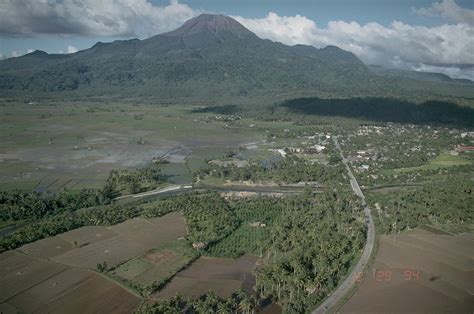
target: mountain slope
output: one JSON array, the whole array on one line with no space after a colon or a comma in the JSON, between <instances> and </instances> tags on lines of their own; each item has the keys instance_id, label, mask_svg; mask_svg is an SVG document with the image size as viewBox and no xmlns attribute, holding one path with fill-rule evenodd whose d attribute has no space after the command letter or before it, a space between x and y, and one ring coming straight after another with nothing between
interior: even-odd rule
<instances>
[{"instance_id":1,"label":"mountain slope","mask_svg":"<svg viewBox=\"0 0 474 314\"><path fill-rule=\"evenodd\" d=\"M307 94L336 96L371 95L378 93L398 93L396 78L383 79L375 75L356 57L351 53L332 46L321 49L305 45L287 46L279 43L261 39L232 18L220 15L203 14L186 22L176 30L143 40L120 40L109 43L98 43L89 49L66 55L58 55L37 51L21 57L0 61L0 91L14 93L21 91L40 92L63 91L74 91L78 93L100 94L150 95L164 98L185 97L208 98L225 96L279 95L292 95L299 96Z\"/></svg>"}]
</instances>

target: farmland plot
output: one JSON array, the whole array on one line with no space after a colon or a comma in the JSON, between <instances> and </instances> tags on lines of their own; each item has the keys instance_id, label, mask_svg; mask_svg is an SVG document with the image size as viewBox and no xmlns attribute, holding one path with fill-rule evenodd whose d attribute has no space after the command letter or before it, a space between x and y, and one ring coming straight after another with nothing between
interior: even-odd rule
<instances>
[{"instance_id":1,"label":"farmland plot","mask_svg":"<svg viewBox=\"0 0 474 314\"><path fill-rule=\"evenodd\" d=\"M91 279L71 292L60 298L53 301L43 308L41 312L48 313L71 313L81 308L81 313L131 313L139 305L139 298L114 283L109 281L98 275L94 275Z\"/></svg>"},{"instance_id":2,"label":"farmland plot","mask_svg":"<svg viewBox=\"0 0 474 314\"><path fill-rule=\"evenodd\" d=\"M474 240L471 235L466 234L452 235L442 235L419 229L415 229L396 236L385 236L381 238L380 245L374 265L360 284L359 288L352 298L342 307L341 312L359 313L388 311L393 312L455 313L472 313L474 309L474 273L473 252Z\"/></svg>"},{"instance_id":3,"label":"farmland plot","mask_svg":"<svg viewBox=\"0 0 474 314\"><path fill-rule=\"evenodd\" d=\"M51 260L58 263L73 267L85 268L95 270L98 264L106 262L108 266L112 267L143 254L147 251L158 246L172 241L186 235L186 227L183 216L172 213L162 217L147 219L138 218L129 220L117 225L110 227L89 226L66 232L57 236L34 242L21 247L21 251L32 256Z\"/></svg>"},{"instance_id":4,"label":"farmland plot","mask_svg":"<svg viewBox=\"0 0 474 314\"><path fill-rule=\"evenodd\" d=\"M163 245L141 256L131 260L121 265L114 270L113 270L112 274L144 287L150 285L163 282L172 276L183 267L196 257L196 253L189 245L178 240L171 243Z\"/></svg>"},{"instance_id":5,"label":"farmland plot","mask_svg":"<svg viewBox=\"0 0 474 314\"><path fill-rule=\"evenodd\" d=\"M173 240L179 237L185 236L186 232L184 220L179 214L169 214L158 218L153 218L149 220L141 218L130 219L123 223L113 226L112 229L118 233L138 243L148 250L153 248L159 245Z\"/></svg>"},{"instance_id":6,"label":"farmland plot","mask_svg":"<svg viewBox=\"0 0 474 314\"><path fill-rule=\"evenodd\" d=\"M75 269L68 269L65 272L51 278L17 296L10 301L14 306L26 312L51 313L74 313L79 311L82 313L131 313L139 302L139 298L116 284L101 276L88 271Z\"/></svg>"},{"instance_id":7,"label":"farmland plot","mask_svg":"<svg viewBox=\"0 0 474 314\"><path fill-rule=\"evenodd\" d=\"M88 226L28 244L15 251L10 251L0 254L0 312L5 313L28 312L51 313L72 313L80 309L81 313L131 313L139 303L139 298L115 283L91 270L96 270L97 264L106 262L109 268L130 260L123 265L132 265L122 276L127 279L131 278L146 285L171 276L191 259L192 254L188 255L177 245L167 246L178 238L187 235L184 219L180 214L170 214L163 217L150 219L133 219L111 227ZM157 246L158 250L149 251ZM142 265L151 265L148 269ZM133 259L141 255L140 259Z\"/></svg>"},{"instance_id":8,"label":"farmland plot","mask_svg":"<svg viewBox=\"0 0 474 314\"><path fill-rule=\"evenodd\" d=\"M95 274L91 272L72 268L61 272L16 296L9 300L9 303L13 305L17 308L30 313L40 310L42 307L51 302L59 296L64 295L90 280Z\"/></svg>"},{"instance_id":9,"label":"farmland plot","mask_svg":"<svg viewBox=\"0 0 474 314\"><path fill-rule=\"evenodd\" d=\"M71 243L75 243L75 246L79 247L109 239L118 235L119 234L110 228L111 227L107 228L99 226L87 226L78 229L72 230L62 234L58 235L61 238Z\"/></svg>"},{"instance_id":10,"label":"farmland plot","mask_svg":"<svg viewBox=\"0 0 474 314\"><path fill-rule=\"evenodd\" d=\"M91 269L96 269L97 264L100 263L106 262L108 266L112 267L124 261L132 258L142 253L146 250L143 246L123 236L117 236L105 240L74 249L52 259L53 261L70 266Z\"/></svg>"},{"instance_id":11,"label":"farmland plot","mask_svg":"<svg viewBox=\"0 0 474 314\"><path fill-rule=\"evenodd\" d=\"M59 273L63 271L67 268L64 266L30 257L18 252L10 251L0 254L0 302L3 302L12 297Z\"/></svg>"},{"instance_id":12,"label":"farmland plot","mask_svg":"<svg viewBox=\"0 0 474 314\"><path fill-rule=\"evenodd\" d=\"M23 246L19 250L23 252L28 255L44 259L49 259L56 256L63 254L73 249L73 245L69 242L65 240L60 237L55 236L55 237L46 238Z\"/></svg>"},{"instance_id":13,"label":"farmland plot","mask_svg":"<svg viewBox=\"0 0 474 314\"><path fill-rule=\"evenodd\" d=\"M154 297L158 299L166 299L172 297L179 292L182 296L194 298L198 297L212 289L219 297L227 298L231 296L233 292L244 286L248 287L249 278L253 278L252 272L255 268L258 257L250 255L245 255L237 259L210 258L202 257L197 260L189 267L175 275L169 284L166 285L164 289L155 294Z\"/></svg>"}]
</instances>

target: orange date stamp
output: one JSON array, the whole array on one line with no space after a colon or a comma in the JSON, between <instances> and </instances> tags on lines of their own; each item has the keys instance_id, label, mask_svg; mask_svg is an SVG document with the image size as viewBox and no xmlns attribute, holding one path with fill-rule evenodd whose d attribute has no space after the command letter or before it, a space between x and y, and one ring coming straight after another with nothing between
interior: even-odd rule
<instances>
[{"instance_id":1,"label":"orange date stamp","mask_svg":"<svg viewBox=\"0 0 474 314\"><path fill-rule=\"evenodd\" d=\"M373 272L373 279L374 279L379 282L386 282L391 281L394 276L397 275L401 275L403 279L408 281L411 280L420 280L420 271L415 269L405 269L400 272L396 272L388 270L378 270L374 269Z\"/></svg>"}]
</instances>

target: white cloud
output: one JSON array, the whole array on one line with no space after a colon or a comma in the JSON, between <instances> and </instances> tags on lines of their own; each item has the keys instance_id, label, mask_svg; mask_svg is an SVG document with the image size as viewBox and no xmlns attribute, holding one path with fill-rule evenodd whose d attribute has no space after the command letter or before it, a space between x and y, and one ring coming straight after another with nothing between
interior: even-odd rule
<instances>
[{"instance_id":1,"label":"white cloud","mask_svg":"<svg viewBox=\"0 0 474 314\"><path fill-rule=\"evenodd\" d=\"M313 45L319 48L329 45L333 45L352 52L365 63L409 69L419 69L422 64L439 68L451 68L450 72L459 77L467 77L474 79L472 72L465 72L463 65L474 65L474 55L471 50L474 45L474 28L468 24L444 25L433 27L413 26L397 21L386 27L377 23L369 23L362 25L356 22L334 21L329 22L326 27L320 27L313 21L303 16L286 17L270 12L266 17L259 19L249 19L241 17L234 17L240 22L260 37L282 42L291 45L298 43ZM455 68L459 68L458 73L451 70Z\"/></svg>"},{"instance_id":2,"label":"white cloud","mask_svg":"<svg viewBox=\"0 0 474 314\"><path fill-rule=\"evenodd\" d=\"M265 18L257 19L249 19L238 16L233 17L242 24L260 37L282 42L290 45L299 44L310 44L315 40L314 35L316 30L318 29L315 22L303 16L298 15L294 16L280 16L273 12L269 12Z\"/></svg>"},{"instance_id":3,"label":"white cloud","mask_svg":"<svg viewBox=\"0 0 474 314\"><path fill-rule=\"evenodd\" d=\"M11 56L14 57L18 57L24 54L20 52L15 50L16 51L12 51Z\"/></svg>"},{"instance_id":4,"label":"white cloud","mask_svg":"<svg viewBox=\"0 0 474 314\"><path fill-rule=\"evenodd\" d=\"M416 71L427 72L442 73L447 75L451 77L467 79L473 80L474 76L474 66L467 66L460 68L461 67L439 66L427 65L422 63L412 69Z\"/></svg>"},{"instance_id":5,"label":"white cloud","mask_svg":"<svg viewBox=\"0 0 474 314\"><path fill-rule=\"evenodd\" d=\"M471 25L474 25L474 10L458 6L455 0L442 0L441 2L437 2L433 3L431 7L425 8L418 8L420 9L413 8L414 12L422 16L433 17L440 17L451 21L457 23L463 23Z\"/></svg>"},{"instance_id":6,"label":"white cloud","mask_svg":"<svg viewBox=\"0 0 474 314\"><path fill-rule=\"evenodd\" d=\"M103 36L149 36L176 28L186 20L200 13L185 4L181 4L176 0L171 0L169 5L157 6L146 0L63 0L41 0L36 1L26 0L1 0L0 5L0 34L15 36L28 36L38 34L65 34Z\"/></svg>"},{"instance_id":7,"label":"white cloud","mask_svg":"<svg viewBox=\"0 0 474 314\"><path fill-rule=\"evenodd\" d=\"M30 48L28 50L27 48L27 53L31 53L35 50L31 48Z\"/></svg>"},{"instance_id":8,"label":"white cloud","mask_svg":"<svg viewBox=\"0 0 474 314\"><path fill-rule=\"evenodd\" d=\"M71 45L68 45L67 50L67 52L68 54L77 52L78 50L75 46Z\"/></svg>"}]
</instances>

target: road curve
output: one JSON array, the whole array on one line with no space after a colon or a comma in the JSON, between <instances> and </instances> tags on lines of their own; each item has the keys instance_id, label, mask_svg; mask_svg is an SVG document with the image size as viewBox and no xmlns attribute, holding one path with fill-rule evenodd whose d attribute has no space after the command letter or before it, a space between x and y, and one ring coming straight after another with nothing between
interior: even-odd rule
<instances>
[{"instance_id":1,"label":"road curve","mask_svg":"<svg viewBox=\"0 0 474 314\"><path fill-rule=\"evenodd\" d=\"M369 260L374 247L375 237L375 233L373 219L365 200L365 197L361 190L359 185L350 168L346 159L343 155L342 151L336 137L332 137L336 147L339 151L342 161L345 166L350 179L351 186L355 194L362 199L362 203L364 207L364 211L368 228L367 233L367 240L362 254L358 262L352 271L339 287L329 295L329 297L317 308L312 312L313 314L326 313L331 309L348 293L350 289L356 282L361 282L363 271Z\"/></svg>"}]
</instances>

